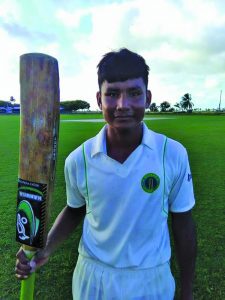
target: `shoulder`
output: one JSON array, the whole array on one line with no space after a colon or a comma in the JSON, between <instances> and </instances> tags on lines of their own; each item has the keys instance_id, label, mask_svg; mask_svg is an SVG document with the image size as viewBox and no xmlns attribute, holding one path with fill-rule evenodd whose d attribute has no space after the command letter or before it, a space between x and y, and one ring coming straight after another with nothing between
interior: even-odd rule
<instances>
[{"instance_id":1,"label":"shoulder","mask_svg":"<svg viewBox=\"0 0 225 300\"><path fill-rule=\"evenodd\" d=\"M176 163L181 162L187 157L187 151L183 144L178 141L171 138L163 134L154 131L145 127L145 131L147 128L147 138L146 140L149 146L155 148L158 153L162 153L165 161L168 162Z\"/></svg>"},{"instance_id":2,"label":"shoulder","mask_svg":"<svg viewBox=\"0 0 225 300\"><path fill-rule=\"evenodd\" d=\"M171 138L167 138L167 142L165 147L164 156L164 160L166 167L172 170L176 170L180 172L181 169L186 168L189 163L187 151L183 144Z\"/></svg>"},{"instance_id":3,"label":"shoulder","mask_svg":"<svg viewBox=\"0 0 225 300\"><path fill-rule=\"evenodd\" d=\"M166 149L169 154L175 156L185 155L187 153L186 149L183 144L178 141L171 138L167 137L167 140Z\"/></svg>"},{"instance_id":4,"label":"shoulder","mask_svg":"<svg viewBox=\"0 0 225 300\"><path fill-rule=\"evenodd\" d=\"M87 140L71 152L67 157L65 161L65 165L67 166L76 164L74 165L76 165L82 162L83 162L84 156L84 150L85 148L85 153L90 153L92 146L93 146L95 137L93 137Z\"/></svg>"},{"instance_id":5,"label":"shoulder","mask_svg":"<svg viewBox=\"0 0 225 300\"><path fill-rule=\"evenodd\" d=\"M73 151L70 153L66 159L66 163L74 162L75 161L79 162L84 156L87 158L91 157L92 156L96 153L103 151L104 153L105 134L106 126L102 126L104 127L98 132L96 136L90 138L84 142L78 147Z\"/></svg>"},{"instance_id":6,"label":"shoulder","mask_svg":"<svg viewBox=\"0 0 225 300\"><path fill-rule=\"evenodd\" d=\"M165 153L163 154L168 154L171 156L175 156L183 154L181 153L186 153L186 149L185 148L180 142L173 139L165 135L154 131L150 129L145 125L145 131L147 134L147 138L144 140L149 144L150 148L151 146L156 149L158 150L162 149Z\"/></svg>"}]
</instances>

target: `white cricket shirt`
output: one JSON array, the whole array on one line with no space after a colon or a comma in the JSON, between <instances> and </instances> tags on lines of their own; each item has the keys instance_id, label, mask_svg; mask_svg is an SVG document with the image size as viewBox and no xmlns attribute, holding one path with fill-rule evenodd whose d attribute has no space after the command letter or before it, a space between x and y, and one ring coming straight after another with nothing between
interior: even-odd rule
<instances>
[{"instance_id":1,"label":"white cricket shirt","mask_svg":"<svg viewBox=\"0 0 225 300\"><path fill-rule=\"evenodd\" d=\"M73 151L67 158L65 164L65 175L67 194L67 205L74 208L80 207L86 204L87 212L84 221L83 232L79 247L79 253L85 256L89 256L106 264L119 268L150 268L164 263L170 260L171 251L167 221L168 212L182 212L190 210L195 204L190 169L186 150L180 143L148 129L143 122L143 135L142 142L122 164L107 156L106 143L106 126L95 136Z\"/></svg>"}]
</instances>

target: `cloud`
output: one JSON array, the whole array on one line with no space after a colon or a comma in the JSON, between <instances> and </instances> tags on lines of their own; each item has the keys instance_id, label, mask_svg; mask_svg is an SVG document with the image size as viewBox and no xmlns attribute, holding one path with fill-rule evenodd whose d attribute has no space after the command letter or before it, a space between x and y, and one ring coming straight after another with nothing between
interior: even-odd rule
<instances>
[{"instance_id":1,"label":"cloud","mask_svg":"<svg viewBox=\"0 0 225 300\"><path fill-rule=\"evenodd\" d=\"M224 22L219 17L219 13L214 6L200 2L198 14L193 8L193 1L191 1L192 5L177 6L175 1L153 1L135 0L118 4L114 3L106 6L94 7L88 10L70 12L70 19L75 20L77 15L79 15L76 21L80 22L81 18L85 13L91 15L93 26L92 32L79 40L74 41L74 48L85 55L89 56L97 55L111 49L126 46L131 48L139 52L147 52L151 54L153 59L175 63L186 60L193 63L204 61L204 58L211 54L221 53L223 51L225 42ZM212 16L217 18L215 24L209 24L208 21L212 19L209 13L212 9ZM204 17L199 18L202 14L199 12L203 11Z\"/></svg>"},{"instance_id":2,"label":"cloud","mask_svg":"<svg viewBox=\"0 0 225 300\"><path fill-rule=\"evenodd\" d=\"M2 0L0 4L0 19L7 23L13 22L17 22L20 20L21 16L19 5L17 2L9 0Z\"/></svg>"},{"instance_id":3,"label":"cloud","mask_svg":"<svg viewBox=\"0 0 225 300\"><path fill-rule=\"evenodd\" d=\"M10 35L14 38L19 39L23 39L25 42L30 43L31 41L36 44L39 43L45 43L51 41L55 41L55 36L52 34L51 34L44 32L40 32L30 29L25 26L21 25L18 23L11 23L13 22L8 23L2 22L0 20L0 27L1 27L6 31L7 31L9 35Z\"/></svg>"},{"instance_id":4,"label":"cloud","mask_svg":"<svg viewBox=\"0 0 225 300\"><path fill-rule=\"evenodd\" d=\"M27 49L23 42L16 39L12 39L5 31L0 28L0 38L1 42L0 57L0 64L1 68L0 72L1 92L1 99L9 99L10 95L14 95L18 101L19 89L19 59L20 55L27 52Z\"/></svg>"},{"instance_id":5,"label":"cloud","mask_svg":"<svg viewBox=\"0 0 225 300\"><path fill-rule=\"evenodd\" d=\"M77 16L76 29L80 26L81 20L84 15L88 15L92 22L92 31L73 41L74 51L85 58L79 69L80 74L79 78L86 79L90 82L96 79L96 73L93 73L93 79L90 75L90 70L95 67L103 54L109 51L122 47L127 47L143 55L151 69L150 76L151 87L156 101L167 100L167 96L173 104L178 101L185 92L194 92L193 96L197 95L199 105L206 105L207 99L212 99L216 88L222 84L225 58L224 48L225 38L224 26L225 21L224 14L215 4L205 1L183 1L179 2L171 1L156 1L135 0L123 2L119 4L115 2L107 5L93 6L89 9L76 12L70 11L71 20ZM200 90L205 89L207 96L201 96ZM213 84L209 84L211 76L216 78Z\"/></svg>"},{"instance_id":6,"label":"cloud","mask_svg":"<svg viewBox=\"0 0 225 300\"><path fill-rule=\"evenodd\" d=\"M89 15L89 14L91 10L89 9L80 9L73 11L75 12L66 11L63 9L58 9L56 13L56 18L65 26L71 29L72 28L78 28L80 24L82 17Z\"/></svg>"}]
</instances>

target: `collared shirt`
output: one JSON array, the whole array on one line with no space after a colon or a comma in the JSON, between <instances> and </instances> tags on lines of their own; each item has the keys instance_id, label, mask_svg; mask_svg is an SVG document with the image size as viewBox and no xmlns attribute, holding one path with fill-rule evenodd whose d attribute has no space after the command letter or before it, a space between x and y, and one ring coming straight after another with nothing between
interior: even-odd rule
<instances>
[{"instance_id":1,"label":"collared shirt","mask_svg":"<svg viewBox=\"0 0 225 300\"><path fill-rule=\"evenodd\" d=\"M169 261L171 253L168 227L167 222L169 212L182 212L190 210L195 204L190 169L186 150L180 143L148 129L143 122L143 136L141 144L133 151L123 164L107 156L106 137L106 126L94 137L90 139L71 153L66 160L65 167L65 174L68 206L75 208L86 204L87 212L84 221L83 232L79 248L80 254L91 257L109 265L119 268L149 268Z\"/></svg>"}]
</instances>

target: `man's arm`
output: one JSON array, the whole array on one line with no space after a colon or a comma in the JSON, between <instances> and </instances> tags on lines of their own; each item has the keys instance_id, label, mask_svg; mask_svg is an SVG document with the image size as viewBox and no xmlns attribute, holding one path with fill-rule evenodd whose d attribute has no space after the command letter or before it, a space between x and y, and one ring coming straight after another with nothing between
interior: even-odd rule
<instances>
[{"instance_id":1,"label":"man's arm","mask_svg":"<svg viewBox=\"0 0 225 300\"><path fill-rule=\"evenodd\" d=\"M194 222L192 218L191 210L186 212L180 213L171 213L172 219L172 229L174 240L176 254L179 267L180 271L181 295L182 300L193 300L193 284L195 268L195 264L197 251L196 230Z\"/></svg>"},{"instance_id":2,"label":"man's arm","mask_svg":"<svg viewBox=\"0 0 225 300\"><path fill-rule=\"evenodd\" d=\"M71 233L75 230L84 217L86 212L86 206L83 206L79 208L72 208L68 206L66 206L61 212L56 219L51 229L48 234L47 239L46 246L45 248L50 254L55 251L55 250L62 242L68 238Z\"/></svg>"},{"instance_id":3,"label":"man's arm","mask_svg":"<svg viewBox=\"0 0 225 300\"><path fill-rule=\"evenodd\" d=\"M47 263L49 257L58 247L63 241L67 239L70 235L76 228L85 216L86 212L86 205L79 208L73 208L66 206L61 212L56 219L48 235L46 245L44 249L38 250L34 258L32 259L31 264L24 253L22 247L17 254L16 269L16 276L20 279L27 278L32 270L32 266L34 270L35 269Z\"/></svg>"}]
</instances>

